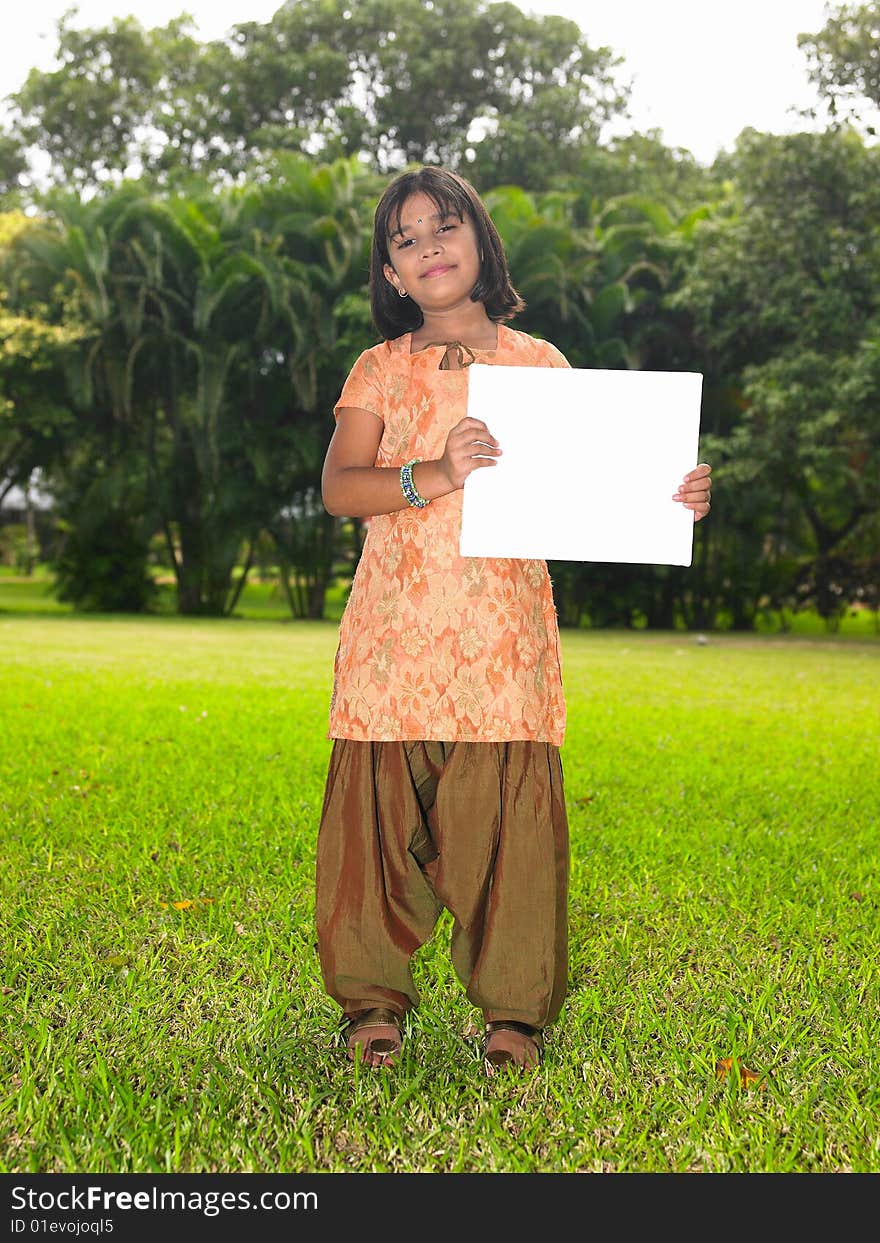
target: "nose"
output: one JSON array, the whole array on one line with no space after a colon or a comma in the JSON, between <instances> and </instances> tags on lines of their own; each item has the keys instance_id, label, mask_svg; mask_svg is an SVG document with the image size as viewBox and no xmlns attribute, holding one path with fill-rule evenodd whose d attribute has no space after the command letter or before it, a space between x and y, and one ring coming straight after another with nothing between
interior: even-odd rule
<instances>
[{"instance_id":1,"label":"nose","mask_svg":"<svg viewBox=\"0 0 880 1243\"><path fill-rule=\"evenodd\" d=\"M441 247L439 238L429 237L422 245L421 252L424 257L427 257L438 252Z\"/></svg>"}]
</instances>

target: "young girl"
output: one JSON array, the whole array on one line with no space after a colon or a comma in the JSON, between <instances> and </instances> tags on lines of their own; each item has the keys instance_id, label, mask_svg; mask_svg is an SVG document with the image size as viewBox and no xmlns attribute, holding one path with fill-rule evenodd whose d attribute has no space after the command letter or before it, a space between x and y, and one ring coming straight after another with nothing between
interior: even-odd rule
<instances>
[{"instance_id":1,"label":"young girl","mask_svg":"<svg viewBox=\"0 0 880 1243\"><path fill-rule=\"evenodd\" d=\"M568 832L560 757L565 721L557 623L547 565L539 560L461 558L458 552L463 483L473 470L493 468L503 451L485 423L466 415L470 363L562 367L570 365L554 345L506 326L524 304L511 284L500 237L475 190L463 177L428 166L399 176L385 191L375 213L370 278L372 316L384 340L355 361L334 411L337 422L323 468L323 501L330 514L372 519L341 625L330 711L331 754L317 848L316 911L319 955L326 991L342 1006L347 1053L371 1066L390 1066L400 1053L404 1016L419 1000L410 969L411 956L428 940L444 907L452 913L451 959L470 1001L483 1012L486 1072L502 1064L532 1070L543 1056L543 1030L559 1015L567 985ZM672 498L702 518L709 510L710 466L691 469Z\"/></svg>"}]
</instances>

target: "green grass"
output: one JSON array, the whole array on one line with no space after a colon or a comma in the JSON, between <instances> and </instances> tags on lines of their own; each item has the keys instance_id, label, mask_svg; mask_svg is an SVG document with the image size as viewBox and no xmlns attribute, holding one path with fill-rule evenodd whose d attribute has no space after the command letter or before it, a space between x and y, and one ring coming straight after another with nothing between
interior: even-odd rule
<instances>
[{"instance_id":1,"label":"green grass","mask_svg":"<svg viewBox=\"0 0 880 1243\"><path fill-rule=\"evenodd\" d=\"M393 1073L353 1072L333 1039L339 1014L321 986L312 925L315 838L330 744L325 735L336 624L54 617L11 612L0 618L0 809L5 847L0 905L0 1168L5 1172L621 1171L880 1172L880 1013L878 1009L878 781L880 645L856 639L712 636L705 645L684 634L565 632L562 646L570 722L563 754L572 840L570 989L542 1069L530 1079L484 1079L469 1006L449 964L447 916L414 963L423 1005L410 1015L406 1058ZM764 1086L741 1087L736 1067L752 1070ZM720 1080L715 1064L734 1058L734 1072Z\"/></svg>"}]
</instances>

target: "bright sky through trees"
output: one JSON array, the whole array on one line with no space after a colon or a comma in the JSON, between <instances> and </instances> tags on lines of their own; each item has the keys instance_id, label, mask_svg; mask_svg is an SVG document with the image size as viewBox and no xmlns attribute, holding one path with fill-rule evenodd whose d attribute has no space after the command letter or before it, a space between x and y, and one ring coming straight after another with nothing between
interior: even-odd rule
<instances>
[{"instance_id":1,"label":"bright sky through trees","mask_svg":"<svg viewBox=\"0 0 880 1243\"><path fill-rule=\"evenodd\" d=\"M699 160L710 162L719 148L729 146L746 125L773 133L813 127L789 110L814 105L818 96L807 81L805 58L796 45L798 33L818 31L824 23L826 5L820 0L640 0L523 0L519 7L533 12L561 14L577 21L592 43L612 46L624 59L623 76L633 80L632 127L642 130L659 128L666 144L687 147ZM104 26L117 17L132 14L146 27L161 25L187 10L195 17L201 39L217 38L240 20L267 21L279 6L281 0L79 0L76 25ZM52 68L56 24L73 0L30 0L15 20L8 23L0 49L0 97L18 89L30 67Z\"/></svg>"}]
</instances>

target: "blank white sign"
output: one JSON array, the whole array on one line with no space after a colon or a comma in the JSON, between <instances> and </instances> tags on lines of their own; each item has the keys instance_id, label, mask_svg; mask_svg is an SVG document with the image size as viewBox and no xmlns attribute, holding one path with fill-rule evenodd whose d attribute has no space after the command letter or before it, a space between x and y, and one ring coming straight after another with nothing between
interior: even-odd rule
<instances>
[{"instance_id":1,"label":"blank white sign","mask_svg":"<svg viewBox=\"0 0 880 1243\"><path fill-rule=\"evenodd\" d=\"M504 451L494 467L476 469L464 484L460 552L463 556L690 565L692 558L694 514L672 498L685 474L697 465L702 378L699 373L476 365L468 368L468 415L483 420Z\"/></svg>"}]
</instances>

